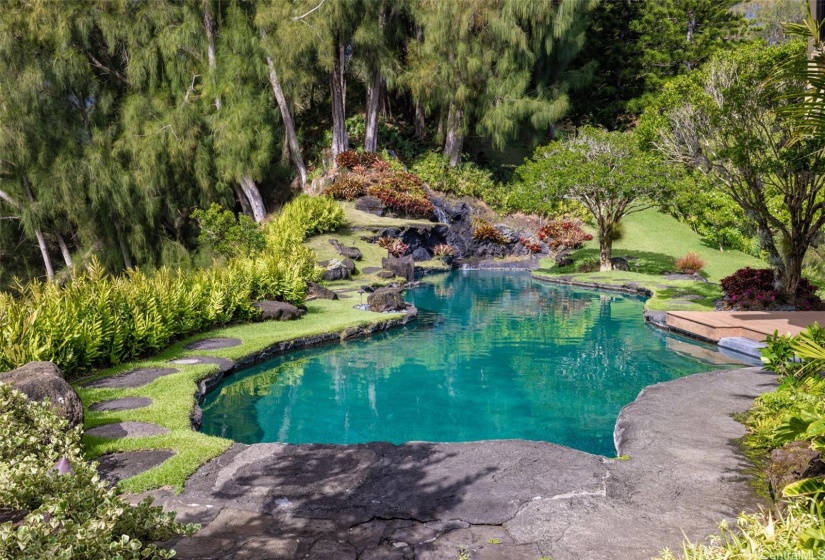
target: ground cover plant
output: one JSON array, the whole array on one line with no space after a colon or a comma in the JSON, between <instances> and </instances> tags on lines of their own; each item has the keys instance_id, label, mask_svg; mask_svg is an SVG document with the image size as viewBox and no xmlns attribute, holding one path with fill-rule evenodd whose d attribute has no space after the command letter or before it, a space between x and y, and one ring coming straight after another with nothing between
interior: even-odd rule
<instances>
[{"instance_id":1,"label":"ground cover plant","mask_svg":"<svg viewBox=\"0 0 825 560\"><path fill-rule=\"evenodd\" d=\"M174 514L163 513L161 507L152 507L148 499L133 508L100 479L95 468L83 459L80 443L80 429L67 429L67 421L56 416L48 403L32 402L8 385L0 383L0 514L18 512L13 520L0 524L0 557L10 560L44 558L119 558L123 559L170 558L175 554L157 546L153 542L195 532L195 526L184 526L174 521ZM63 473L54 468L60 460L66 461Z\"/></svg>"},{"instance_id":2,"label":"ground cover plant","mask_svg":"<svg viewBox=\"0 0 825 560\"><path fill-rule=\"evenodd\" d=\"M753 269L746 267L721 280L721 285L726 295L725 302L731 308L741 310L758 310L767 309L790 304L801 311L822 309L822 301L816 294L818 287L803 277L798 283L795 294L791 296L778 287L775 272L771 269Z\"/></svg>"}]
</instances>

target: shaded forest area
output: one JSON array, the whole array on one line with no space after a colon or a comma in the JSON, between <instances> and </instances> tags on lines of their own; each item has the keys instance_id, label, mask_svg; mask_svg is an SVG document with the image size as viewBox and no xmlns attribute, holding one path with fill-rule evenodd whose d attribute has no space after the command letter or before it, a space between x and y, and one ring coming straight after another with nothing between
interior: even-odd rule
<instances>
[{"instance_id":1,"label":"shaded forest area","mask_svg":"<svg viewBox=\"0 0 825 560\"><path fill-rule=\"evenodd\" d=\"M112 273L130 268L185 267L207 265L212 255L199 250L192 212L216 202L261 221L314 177L334 166L335 156L348 149L385 152L407 164L435 149L451 167L468 158L495 169L500 151L517 144L516 161L535 147L586 123L613 130L633 127L651 97L669 78L692 71L717 51L737 42L784 40L779 22L800 20L807 14L805 0L759 0L743 3L727 0L450 0L80 0L20 2L8 2L0 15L0 286L7 286L16 278L65 278L95 257Z\"/></svg>"}]
</instances>

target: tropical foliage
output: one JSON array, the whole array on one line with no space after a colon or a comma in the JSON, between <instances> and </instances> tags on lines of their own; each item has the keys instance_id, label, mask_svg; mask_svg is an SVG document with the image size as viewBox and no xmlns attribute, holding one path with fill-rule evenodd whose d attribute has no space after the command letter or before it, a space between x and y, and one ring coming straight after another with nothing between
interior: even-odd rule
<instances>
[{"instance_id":1,"label":"tropical foliage","mask_svg":"<svg viewBox=\"0 0 825 560\"><path fill-rule=\"evenodd\" d=\"M125 559L170 558L175 554L154 544L178 535L194 533L196 527L180 525L174 521L174 514L163 513L162 508L151 506L151 499L146 499L133 508L100 478L94 466L84 461L80 443L80 429L68 429L66 420L56 416L48 403L32 402L8 385L0 383L0 513L18 513L22 523L7 522L0 524L0 557L11 560L41 558L120 558ZM63 471L59 471L56 464L65 460Z\"/></svg>"}]
</instances>

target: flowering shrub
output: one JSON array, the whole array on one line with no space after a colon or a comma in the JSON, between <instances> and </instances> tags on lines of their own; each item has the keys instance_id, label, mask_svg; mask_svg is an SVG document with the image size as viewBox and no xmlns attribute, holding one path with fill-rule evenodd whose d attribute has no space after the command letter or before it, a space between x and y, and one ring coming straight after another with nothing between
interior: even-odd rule
<instances>
[{"instance_id":1,"label":"flowering shrub","mask_svg":"<svg viewBox=\"0 0 825 560\"><path fill-rule=\"evenodd\" d=\"M521 237L519 240L520 243L532 253L537 253L541 252L541 247L539 243L532 239L525 237Z\"/></svg>"},{"instance_id":2,"label":"flowering shrub","mask_svg":"<svg viewBox=\"0 0 825 560\"><path fill-rule=\"evenodd\" d=\"M324 191L324 194L331 196L337 200L344 200L351 201L366 194L366 186L362 178L354 170L353 173L339 174L333 184Z\"/></svg>"},{"instance_id":3,"label":"flowering shrub","mask_svg":"<svg viewBox=\"0 0 825 560\"><path fill-rule=\"evenodd\" d=\"M406 255L409 251L409 246L401 240L396 238L382 237L378 239L378 245L388 251L391 256L400 257Z\"/></svg>"},{"instance_id":4,"label":"flowering shrub","mask_svg":"<svg viewBox=\"0 0 825 560\"><path fill-rule=\"evenodd\" d=\"M553 251L557 250L562 246L568 249L579 249L588 241L592 240L594 237L583 230L581 221L577 219L563 219L561 220L552 220L540 229L539 234L539 238L547 243Z\"/></svg>"},{"instance_id":5,"label":"flowering shrub","mask_svg":"<svg viewBox=\"0 0 825 560\"><path fill-rule=\"evenodd\" d=\"M686 255L677 259L674 266L675 270L682 273L693 274L701 272L706 264L699 254L695 252L688 252Z\"/></svg>"},{"instance_id":6,"label":"flowering shrub","mask_svg":"<svg viewBox=\"0 0 825 560\"><path fill-rule=\"evenodd\" d=\"M491 224L485 220L478 219L474 224L473 231L473 239L477 241L486 242L490 242L501 245L505 244L505 240L501 233Z\"/></svg>"},{"instance_id":7,"label":"flowering shrub","mask_svg":"<svg viewBox=\"0 0 825 560\"><path fill-rule=\"evenodd\" d=\"M455 248L450 245L446 244L440 244L433 247L433 252L434 256L444 258L454 257L457 253Z\"/></svg>"},{"instance_id":8,"label":"flowering shrub","mask_svg":"<svg viewBox=\"0 0 825 560\"><path fill-rule=\"evenodd\" d=\"M737 309L745 310L752 309L765 309L776 305L790 303L800 310L821 309L822 301L816 294L818 288L805 279L800 280L795 296L791 301L774 287L774 272L770 269L754 269L746 267L721 280L721 285L731 306Z\"/></svg>"}]
</instances>

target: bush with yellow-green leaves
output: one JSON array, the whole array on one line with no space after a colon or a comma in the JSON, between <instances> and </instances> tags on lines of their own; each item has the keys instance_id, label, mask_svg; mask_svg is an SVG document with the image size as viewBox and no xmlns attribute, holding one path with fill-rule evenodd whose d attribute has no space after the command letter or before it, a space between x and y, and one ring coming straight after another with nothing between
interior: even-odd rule
<instances>
[{"instance_id":1,"label":"bush with yellow-green leaves","mask_svg":"<svg viewBox=\"0 0 825 560\"><path fill-rule=\"evenodd\" d=\"M171 558L174 554L153 544L180 535L192 534L197 527L182 525L174 521L174 514L167 514L147 500L133 507L120 498L117 491L101 481L95 467L83 460L80 443L80 428L69 430L65 419L57 417L48 404L28 401L25 395L0 382L0 519L11 518L0 524L0 558L14 560L50 558L60 560L117 558L127 560ZM61 473L52 467L64 457L72 467Z\"/></svg>"},{"instance_id":2,"label":"bush with yellow-green leaves","mask_svg":"<svg viewBox=\"0 0 825 560\"><path fill-rule=\"evenodd\" d=\"M266 248L258 254L239 256L204 270L172 270L164 268L149 273L134 270L115 278L95 263L64 286L36 281L21 287L17 296L0 292L0 370L11 369L32 361L51 361L69 375L118 364L162 349L178 338L232 322L254 319L258 315L251 303L266 299L300 304L304 300L307 280L318 280L320 272L312 252L301 244L306 236L335 229L344 223L344 212L332 199L300 197L285 207L280 215L264 226Z\"/></svg>"}]
</instances>

